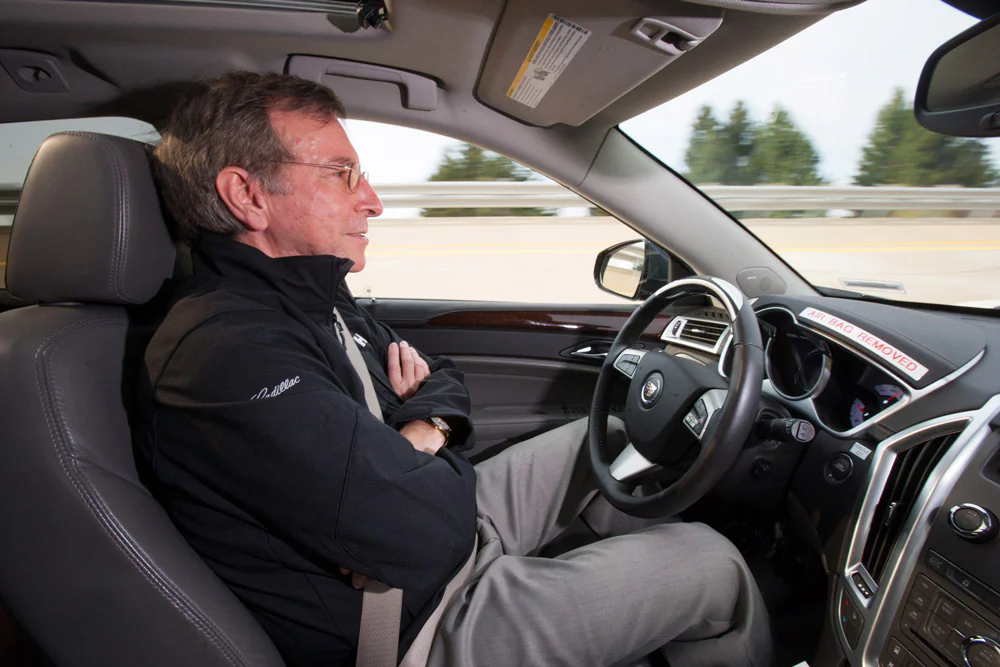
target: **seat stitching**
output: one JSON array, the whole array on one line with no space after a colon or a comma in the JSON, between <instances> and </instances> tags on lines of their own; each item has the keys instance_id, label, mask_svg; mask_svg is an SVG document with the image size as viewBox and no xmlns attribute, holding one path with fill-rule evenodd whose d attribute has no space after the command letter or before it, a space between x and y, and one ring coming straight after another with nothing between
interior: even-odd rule
<instances>
[{"instance_id":1,"label":"seat stitching","mask_svg":"<svg viewBox=\"0 0 1000 667\"><path fill-rule=\"evenodd\" d=\"M39 345L36 352L36 385L58 458L65 474L107 534L135 568L219 650L228 662L239 665L250 665L240 650L211 619L148 558L109 510L100 494L78 469L78 463L67 437L59 400L51 391L53 370L48 357L75 332L83 328L113 323L117 324L128 321L126 317L109 317L105 316L68 325L55 332Z\"/></svg>"}]
</instances>

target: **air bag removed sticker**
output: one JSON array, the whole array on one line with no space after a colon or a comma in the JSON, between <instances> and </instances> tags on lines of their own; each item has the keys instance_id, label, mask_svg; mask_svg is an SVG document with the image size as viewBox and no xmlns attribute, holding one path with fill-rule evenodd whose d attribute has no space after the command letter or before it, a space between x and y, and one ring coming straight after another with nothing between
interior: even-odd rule
<instances>
[{"instance_id":1,"label":"air bag removed sticker","mask_svg":"<svg viewBox=\"0 0 1000 667\"><path fill-rule=\"evenodd\" d=\"M507 92L507 97L533 108L539 104L549 90L578 52L590 35L591 31L567 20L549 13L513 81Z\"/></svg>"},{"instance_id":2,"label":"air bag removed sticker","mask_svg":"<svg viewBox=\"0 0 1000 667\"><path fill-rule=\"evenodd\" d=\"M914 380L919 380L928 372L928 368L924 366L893 346L856 325L824 312L813 308L806 308L800 313L800 317L810 320L826 328L841 334L873 352L889 364Z\"/></svg>"}]
</instances>

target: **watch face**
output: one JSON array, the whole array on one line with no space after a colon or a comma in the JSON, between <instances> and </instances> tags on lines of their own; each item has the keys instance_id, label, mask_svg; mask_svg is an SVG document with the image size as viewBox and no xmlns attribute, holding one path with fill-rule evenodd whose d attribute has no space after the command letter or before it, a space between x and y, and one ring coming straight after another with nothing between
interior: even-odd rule
<instances>
[{"instance_id":1,"label":"watch face","mask_svg":"<svg viewBox=\"0 0 1000 667\"><path fill-rule=\"evenodd\" d=\"M450 433L451 429L447 422L441 418L437 417L430 417L429 420L434 426L446 432L446 433Z\"/></svg>"}]
</instances>

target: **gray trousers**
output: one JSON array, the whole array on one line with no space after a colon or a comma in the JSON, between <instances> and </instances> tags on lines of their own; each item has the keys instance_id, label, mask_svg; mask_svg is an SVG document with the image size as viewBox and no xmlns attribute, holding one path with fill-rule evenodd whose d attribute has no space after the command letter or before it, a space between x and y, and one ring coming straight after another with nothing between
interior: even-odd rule
<instances>
[{"instance_id":1,"label":"gray trousers","mask_svg":"<svg viewBox=\"0 0 1000 667\"><path fill-rule=\"evenodd\" d=\"M586 420L580 420L519 444L478 465L478 552L472 576L457 592L443 612L431 649L428 667L563 665L577 667L607 667L647 655L662 647L672 667L739 666L767 667L772 659L768 615L753 578L735 546L704 524L686 524L670 518L656 522L630 517L611 507L597 492L586 449ZM603 539L551 559L535 555L580 515ZM609 442L624 446L625 434L621 421L609 423Z\"/></svg>"}]
</instances>

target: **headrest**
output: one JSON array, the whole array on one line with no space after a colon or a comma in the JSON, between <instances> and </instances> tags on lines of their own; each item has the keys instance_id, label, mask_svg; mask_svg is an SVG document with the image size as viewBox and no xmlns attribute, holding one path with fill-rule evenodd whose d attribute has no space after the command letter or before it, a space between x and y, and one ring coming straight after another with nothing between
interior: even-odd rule
<instances>
[{"instance_id":1,"label":"headrest","mask_svg":"<svg viewBox=\"0 0 1000 667\"><path fill-rule=\"evenodd\" d=\"M7 261L6 286L14 296L38 302L95 302L127 305L148 302L172 274L175 252L161 210L147 154L148 146L129 139L82 132L54 134L42 143L31 165L20 195L13 223Z\"/></svg>"}]
</instances>

